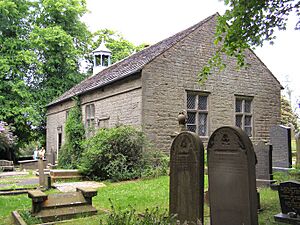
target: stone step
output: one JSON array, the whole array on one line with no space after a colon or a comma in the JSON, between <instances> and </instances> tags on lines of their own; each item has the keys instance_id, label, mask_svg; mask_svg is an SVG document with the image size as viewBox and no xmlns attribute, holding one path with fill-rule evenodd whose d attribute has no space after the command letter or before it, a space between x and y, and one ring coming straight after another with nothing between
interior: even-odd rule
<instances>
[{"instance_id":1,"label":"stone step","mask_svg":"<svg viewBox=\"0 0 300 225\"><path fill-rule=\"evenodd\" d=\"M48 195L48 199L47 200L43 202L42 207L43 209L50 208L55 208L67 206L71 206L85 204L87 203L84 197L81 192L69 192L65 193L61 193Z\"/></svg>"},{"instance_id":2,"label":"stone step","mask_svg":"<svg viewBox=\"0 0 300 225\"><path fill-rule=\"evenodd\" d=\"M81 176L80 172L77 170L50 170L50 173L51 177L71 177L75 176L73 177Z\"/></svg>"},{"instance_id":3,"label":"stone step","mask_svg":"<svg viewBox=\"0 0 300 225\"><path fill-rule=\"evenodd\" d=\"M65 207L44 209L36 214L35 216L39 218L44 222L49 222L59 220L64 220L73 218L77 216L78 215L82 216L93 215L97 213L97 210L91 205L86 204L84 205L80 205Z\"/></svg>"}]
</instances>

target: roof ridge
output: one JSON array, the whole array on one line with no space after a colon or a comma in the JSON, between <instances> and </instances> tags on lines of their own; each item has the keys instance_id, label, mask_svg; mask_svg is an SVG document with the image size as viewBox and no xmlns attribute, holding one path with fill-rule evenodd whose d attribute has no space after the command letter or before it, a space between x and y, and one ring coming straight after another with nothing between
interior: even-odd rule
<instances>
[{"instance_id":1,"label":"roof ridge","mask_svg":"<svg viewBox=\"0 0 300 225\"><path fill-rule=\"evenodd\" d=\"M90 91L121 79L126 77L141 70L146 65L152 61L165 52L173 46L196 30L214 17L219 15L217 12L194 25L171 36L150 46L127 57L113 64L96 74L92 76L88 77L64 93L59 97L47 105L47 107L69 99L74 96Z\"/></svg>"}]
</instances>

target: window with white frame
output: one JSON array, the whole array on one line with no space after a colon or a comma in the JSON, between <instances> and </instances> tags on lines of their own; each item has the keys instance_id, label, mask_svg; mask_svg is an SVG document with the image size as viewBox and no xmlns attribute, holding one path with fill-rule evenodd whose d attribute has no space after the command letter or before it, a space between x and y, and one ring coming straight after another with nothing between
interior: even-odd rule
<instances>
[{"instance_id":1,"label":"window with white frame","mask_svg":"<svg viewBox=\"0 0 300 225\"><path fill-rule=\"evenodd\" d=\"M95 108L94 104L89 104L88 106L87 104L85 109L86 115L85 113L86 120L87 136L89 136L93 134L94 133L95 125Z\"/></svg>"},{"instance_id":2,"label":"window with white frame","mask_svg":"<svg viewBox=\"0 0 300 225\"><path fill-rule=\"evenodd\" d=\"M253 134L252 107L252 99L253 98L249 97L236 96L235 103L235 125L238 127L242 128L247 134L250 138Z\"/></svg>"},{"instance_id":3,"label":"window with white frame","mask_svg":"<svg viewBox=\"0 0 300 225\"><path fill-rule=\"evenodd\" d=\"M196 133L200 136L208 136L208 94L206 93L194 93L190 92L192 93L187 93L187 128L188 130Z\"/></svg>"}]
</instances>

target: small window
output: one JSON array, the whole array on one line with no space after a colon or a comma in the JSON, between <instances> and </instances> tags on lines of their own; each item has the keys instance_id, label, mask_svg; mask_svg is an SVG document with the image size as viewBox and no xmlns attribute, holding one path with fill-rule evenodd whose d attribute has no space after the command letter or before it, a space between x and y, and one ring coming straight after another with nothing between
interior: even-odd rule
<instances>
[{"instance_id":1,"label":"small window","mask_svg":"<svg viewBox=\"0 0 300 225\"><path fill-rule=\"evenodd\" d=\"M101 55L95 55L95 66L101 66Z\"/></svg>"},{"instance_id":2,"label":"small window","mask_svg":"<svg viewBox=\"0 0 300 225\"><path fill-rule=\"evenodd\" d=\"M235 125L238 127L242 128L247 134L250 138L253 134L252 109L252 98L248 97L236 97L235 106Z\"/></svg>"},{"instance_id":3,"label":"small window","mask_svg":"<svg viewBox=\"0 0 300 225\"><path fill-rule=\"evenodd\" d=\"M107 67L109 64L109 56L105 55L102 55L102 66L103 66Z\"/></svg>"},{"instance_id":4,"label":"small window","mask_svg":"<svg viewBox=\"0 0 300 225\"><path fill-rule=\"evenodd\" d=\"M95 108L94 104L90 104L86 106L86 120L87 136L89 137L94 134L95 126Z\"/></svg>"},{"instance_id":5,"label":"small window","mask_svg":"<svg viewBox=\"0 0 300 225\"><path fill-rule=\"evenodd\" d=\"M200 136L208 136L208 95L206 94L202 94L188 93L187 96L187 128L189 131L197 133Z\"/></svg>"}]
</instances>

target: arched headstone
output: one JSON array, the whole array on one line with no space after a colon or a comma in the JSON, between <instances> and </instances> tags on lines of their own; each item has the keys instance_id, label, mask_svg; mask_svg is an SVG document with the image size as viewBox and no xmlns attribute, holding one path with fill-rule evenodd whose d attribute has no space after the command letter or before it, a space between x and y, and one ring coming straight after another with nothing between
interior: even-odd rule
<instances>
[{"instance_id":1,"label":"arched headstone","mask_svg":"<svg viewBox=\"0 0 300 225\"><path fill-rule=\"evenodd\" d=\"M200 220L203 224L204 179L204 150L203 145L198 135L188 131L184 131L184 122L180 123L182 127L182 132L177 135L173 142L171 147L170 162L170 214L177 214L177 218L183 223L185 221L197 223Z\"/></svg>"},{"instance_id":2,"label":"arched headstone","mask_svg":"<svg viewBox=\"0 0 300 225\"><path fill-rule=\"evenodd\" d=\"M221 127L214 132L210 137L207 150L208 156L209 199L210 207L211 225L258 225L257 208L256 178L255 176L255 155L252 144L246 133L239 128L235 127Z\"/></svg>"}]
</instances>

